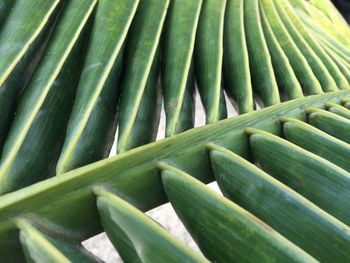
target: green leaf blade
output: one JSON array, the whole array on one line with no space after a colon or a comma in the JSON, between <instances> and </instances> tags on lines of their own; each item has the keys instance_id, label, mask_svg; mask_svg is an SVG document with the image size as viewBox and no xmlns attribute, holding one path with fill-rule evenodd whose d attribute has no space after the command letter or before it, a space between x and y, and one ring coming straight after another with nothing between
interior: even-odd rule
<instances>
[{"instance_id":1,"label":"green leaf blade","mask_svg":"<svg viewBox=\"0 0 350 263\"><path fill-rule=\"evenodd\" d=\"M350 172L350 164L348 160L348 156L350 155L350 145L327 134L317 129L312 126L298 120L294 119L282 119L283 125L283 135L285 139L331 162L349 172Z\"/></svg>"},{"instance_id":2,"label":"green leaf blade","mask_svg":"<svg viewBox=\"0 0 350 263\"><path fill-rule=\"evenodd\" d=\"M265 107L280 103L280 98L279 91L276 80L270 54L263 31L259 8L259 4L258 0L253 0L249 1L244 1L244 22L249 59L252 83L254 92L259 96Z\"/></svg>"},{"instance_id":3,"label":"green leaf blade","mask_svg":"<svg viewBox=\"0 0 350 263\"><path fill-rule=\"evenodd\" d=\"M126 49L126 61L125 74L122 87L119 118L119 127L118 152L124 152L132 148L145 144L154 140L157 134L157 130L159 122L160 110L161 102L157 85L158 80L159 60L159 43L169 1L150 0L141 2L132 25Z\"/></svg>"},{"instance_id":4,"label":"green leaf blade","mask_svg":"<svg viewBox=\"0 0 350 263\"><path fill-rule=\"evenodd\" d=\"M240 0L236 1L232 0L227 0L224 29L224 57L223 61L224 87L228 94L237 105L240 114L251 112L254 110L255 104L253 97L253 93L250 72L248 50L246 40L246 36L244 24L244 1Z\"/></svg>"},{"instance_id":5,"label":"green leaf blade","mask_svg":"<svg viewBox=\"0 0 350 263\"><path fill-rule=\"evenodd\" d=\"M308 117L308 122L313 126L339 139L345 142L350 143L350 135L349 131L350 127L350 120L330 112L324 110L318 109L307 109Z\"/></svg>"},{"instance_id":6,"label":"green leaf blade","mask_svg":"<svg viewBox=\"0 0 350 263\"><path fill-rule=\"evenodd\" d=\"M347 261L350 257L348 253L350 242L350 228L341 222L325 212L297 193L284 185L241 157L221 147L210 145L211 150L210 154L215 176L220 187L225 195L234 202L246 209L278 231L284 236L321 262L325 262L334 260L339 261Z\"/></svg>"},{"instance_id":7,"label":"green leaf blade","mask_svg":"<svg viewBox=\"0 0 350 263\"><path fill-rule=\"evenodd\" d=\"M304 94L309 95L322 93L322 87L319 81L315 75L308 62L297 46L283 22L281 17L276 8L273 0L262 0L260 3L265 12L267 18L275 35L288 58L299 81L302 87Z\"/></svg>"},{"instance_id":8,"label":"green leaf blade","mask_svg":"<svg viewBox=\"0 0 350 263\"><path fill-rule=\"evenodd\" d=\"M1 8L5 8L1 12L5 12L6 20L0 25L0 55L1 59L0 64L0 108L2 109L0 117L0 148L1 150L8 133L15 114L17 99L25 88L46 46L49 37L58 15L62 8L60 0L38 1L34 4L29 1L14 0L10 1L2 1Z\"/></svg>"},{"instance_id":9,"label":"green leaf blade","mask_svg":"<svg viewBox=\"0 0 350 263\"><path fill-rule=\"evenodd\" d=\"M345 77L339 69L336 64L319 44L307 31L302 22L296 14L291 6L287 0L282 0L284 1L279 1L279 5L283 8L284 14L288 16L291 24L299 33L301 38L303 38L305 42L314 53L316 57L318 57L320 61L320 65L324 65L325 69L332 79L335 81L336 87L329 86L333 82L329 82L327 89L324 89L324 91L333 91L339 89L347 89L349 86L349 84Z\"/></svg>"},{"instance_id":10,"label":"green leaf blade","mask_svg":"<svg viewBox=\"0 0 350 263\"><path fill-rule=\"evenodd\" d=\"M186 130L194 126L194 111L193 94L195 85L194 81L193 58L195 39L198 23L202 2L202 0L186 1L188 0L173 0L170 4L165 27L163 47L163 54L162 81L164 100L164 104L166 116L166 136L170 136Z\"/></svg>"},{"instance_id":11,"label":"green leaf blade","mask_svg":"<svg viewBox=\"0 0 350 263\"><path fill-rule=\"evenodd\" d=\"M96 262L102 262L90 254L86 250L65 242L58 239L53 238L43 233L31 224L31 223L24 220L20 220L18 224L20 231L20 239L24 252L26 258L28 262L55 262L59 263L80 262L85 262L89 263Z\"/></svg>"},{"instance_id":12,"label":"green leaf blade","mask_svg":"<svg viewBox=\"0 0 350 263\"><path fill-rule=\"evenodd\" d=\"M350 174L332 163L295 145L269 133L257 130L248 131L250 134L250 144L254 158L265 171L303 196L346 224L349 224L349 210L345 208L349 206L348 199L350 195L349 187L350 183Z\"/></svg>"},{"instance_id":13,"label":"green leaf blade","mask_svg":"<svg viewBox=\"0 0 350 263\"><path fill-rule=\"evenodd\" d=\"M247 262L254 262L258 257L260 262L267 262L283 260L287 260L291 262L312 262L315 260L302 250L290 242L264 223L249 213L227 199L222 197L208 189L205 185L185 173L172 168L162 171L162 180L168 197L178 215L197 243L204 254L209 260L221 262L230 262L234 261Z\"/></svg>"},{"instance_id":14,"label":"green leaf blade","mask_svg":"<svg viewBox=\"0 0 350 263\"><path fill-rule=\"evenodd\" d=\"M0 164L0 193L11 191L38 181L52 175L63 141L63 136L69 116L75 93L75 88L78 82L80 73L79 63L81 62L81 49L84 38L84 30L97 1L93 0L82 2L78 0L72 0L63 11L62 17L53 34L52 39L44 54L39 66L19 103L17 114L5 144Z\"/></svg>"},{"instance_id":15,"label":"green leaf blade","mask_svg":"<svg viewBox=\"0 0 350 263\"><path fill-rule=\"evenodd\" d=\"M59 5L60 0L40 1L36 1L33 7L33 2L22 0L18 0L10 16L7 20L0 34L0 38L7 40L0 44L0 55L2 59L0 65L0 86L2 86L20 60L28 50L30 46L35 40L43 29L51 16Z\"/></svg>"},{"instance_id":16,"label":"green leaf blade","mask_svg":"<svg viewBox=\"0 0 350 263\"><path fill-rule=\"evenodd\" d=\"M125 262L188 262L207 262L204 257L199 256L169 234L160 226L150 218L149 218L140 211L128 203L117 196L103 190L99 189L96 192L98 197L97 204L104 228L114 245L118 250Z\"/></svg>"},{"instance_id":17,"label":"green leaf blade","mask_svg":"<svg viewBox=\"0 0 350 263\"><path fill-rule=\"evenodd\" d=\"M108 0L99 2L92 30L91 37L77 93L76 99L68 126L65 142L63 148L56 170L57 174L62 174L62 173L100 159L107 157L113 142L116 125L116 111L118 95L118 80L121 69L122 48L128 31L139 2L138 0L127 1L117 0Z\"/></svg>"},{"instance_id":18,"label":"green leaf blade","mask_svg":"<svg viewBox=\"0 0 350 263\"><path fill-rule=\"evenodd\" d=\"M306 60L308 64L319 81L322 87L322 91L327 92L334 91L338 90L335 80L334 80L324 64L322 62L320 58L316 55L315 51L311 48L309 44L305 39L301 32L297 30L297 27L293 23L286 10L282 5L280 1L273 0L270 4L273 4L277 11L281 20L297 47L300 51Z\"/></svg>"},{"instance_id":19,"label":"green leaf blade","mask_svg":"<svg viewBox=\"0 0 350 263\"><path fill-rule=\"evenodd\" d=\"M275 74L282 100L286 99L289 100L303 97L303 93L302 88L296 76L288 58L278 41L269 23L264 10L259 4L260 8L260 12L263 30L270 53Z\"/></svg>"},{"instance_id":20,"label":"green leaf blade","mask_svg":"<svg viewBox=\"0 0 350 263\"><path fill-rule=\"evenodd\" d=\"M223 78L222 74L223 60L223 41L224 27L225 11L227 0L210 0L203 2L196 38L195 49L195 60L196 78L198 87L206 114L206 123L214 123L221 119L225 119L227 115L226 104L222 87Z\"/></svg>"},{"instance_id":21,"label":"green leaf blade","mask_svg":"<svg viewBox=\"0 0 350 263\"><path fill-rule=\"evenodd\" d=\"M341 105L333 103L327 103L326 106L328 111L332 113L336 114L344 118L349 119L350 119L350 110L347 108Z\"/></svg>"}]
</instances>

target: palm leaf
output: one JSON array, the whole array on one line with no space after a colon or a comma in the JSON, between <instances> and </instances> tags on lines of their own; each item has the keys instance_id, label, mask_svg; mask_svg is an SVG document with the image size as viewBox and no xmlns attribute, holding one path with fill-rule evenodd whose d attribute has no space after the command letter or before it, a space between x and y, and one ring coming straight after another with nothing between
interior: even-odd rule
<instances>
[{"instance_id":1,"label":"palm leaf","mask_svg":"<svg viewBox=\"0 0 350 263\"><path fill-rule=\"evenodd\" d=\"M224 77L224 87L231 99L235 101L238 109L241 114L250 112L254 110L255 105L254 105L252 85L250 75L248 51L245 34L244 19L244 7L243 5L244 1L235 1L227 0L224 29L224 63L223 67Z\"/></svg>"},{"instance_id":2,"label":"palm leaf","mask_svg":"<svg viewBox=\"0 0 350 263\"><path fill-rule=\"evenodd\" d=\"M188 0L173 0L170 4L170 9L167 17L166 26L167 28L164 34L163 55L164 65L162 68L163 91L165 112L167 117L166 126L166 136L170 136L179 133L194 126L193 115L194 111L192 98L194 90L193 52L194 48L196 31L198 23L202 2L202 0L186 1Z\"/></svg>"},{"instance_id":3,"label":"palm leaf","mask_svg":"<svg viewBox=\"0 0 350 263\"><path fill-rule=\"evenodd\" d=\"M84 39L79 39L80 34L84 29L97 1L86 1L82 4L80 0L70 1L67 9L63 13L61 19L53 33L52 40L43 55L41 62L28 87L20 100L15 118L8 137L5 143L1 160L0 169L1 193L14 190L52 175L60 151L64 133L74 99L75 89L80 71L79 66L81 59L81 49ZM28 149L34 153L28 159ZM28 168L32 171L28 175Z\"/></svg>"},{"instance_id":4,"label":"palm leaf","mask_svg":"<svg viewBox=\"0 0 350 263\"><path fill-rule=\"evenodd\" d=\"M249 58L249 62L251 70L251 77L254 92L261 98L262 102L265 106L270 106L280 102L280 98L276 79L274 73L271 59L266 41L263 32L259 9L259 2L257 1L248 1L244 2L244 17L246 36Z\"/></svg>"},{"instance_id":5,"label":"palm leaf","mask_svg":"<svg viewBox=\"0 0 350 263\"><path fill-rule=\"evenodd\" d=\"M16 101L16 97L20 94L37 64L37 60L41 57L42 50L45 46L46 40L50 34L51 29L61 8L60 0L42 1L36 1L34 5L28 1L20 0L13 6L14 0L10 5L8 1L2 0L1 5L5 10L1 14L3 21L6 14L7 19L1 23L0 39L7 40L0 43L0 54L1 58L0 73L0 105L2 112L0 119L0 147L2 147L9 130L15 109ZM12 8L11 12L7 11Z\"/></svg>"},{"instance_id":6,"label":"palm leaf","mask_svg":"<svg viewBox=\"0 0 350 263\"><path fill-rule=\"evenodd\" d=\"M147 262L158 261L177 262L181 261L192 262L206 262L206 259L195 253L168 234L164 229L141 212L117 196L102 189L95 190L98 197L97 204L103 225L114 245L120 252L125 261ZM139 248L132 244L140 244ZM157 255L153 252L157 250Z\"/></svg>"},{"instance_id":7,"label":"palm leaf","mask_svg":"<svg viewBox=\"0 0 350 263\"><path fill-rule=\"evenodd\" d=\"M315 255L320 261L329 262L333 260L337 260L341 261L349 257L347 252L350 246L348 233L349 227L329 214L326 213L301 195L272 177L244 159L230 151L222 147L211 145L211 150L210 155L216 179L225 196L229 198L256 215L293 242L303 248L308 252Z\"/></svg>"},{"instance_id":8,"label":"palm leaf","mask_svg":"<svg viewBox=\"0 0 350 263\"><path fill-rule=\"evenodd\" d=\"M222 68L223 64L223 41L226 0L211 0L203 2L197 31L195 53L195 64L197 80L197 84L206 113L206 123L214 123L219 120L227 117L227 112L225 99L221 84L223 80Z\"/></svg>"},{"instance_id":9,"label":"palm leaf","mask_svg":"<svg viewBox=\"0 0 350 263\"><path fill-rule=\"evenodd\" d=\"M20 240L23 246L24 251L27 261L32 262L101 262L96 258L95 258L86 251L82 249L71 244L54 239L41 232L29 223L24 220L19 220L18 225L20 232Z\"/></svg>"},{"instance_id":10,"label":"palm leaf","mask_svg":"<svg viewBox=\"0 0 350 263\"><path fill-rule=\"evenodd\" d=\"M96 0L82 1L0 0L0 107L0 151L0 224L0 262L97 262L101 261L81 247L81 242L104 230L125 262L202 262L213 261L222 262L241 261L346 262L350 260L349 198L350 172L348 157L350 150L350 56L349 27L329 1L277 0L168 1L150 0ZM192 251L143 213L169 201L203 254ZM203 104L208 126L194 129L196 86ZM165 109L167 139L152 143L156 139L162 101ZM241 115L227 120L226 93L235 108ZM218 182L224 196L215 193L204 184L214 181ZM106 159L114 142L117 125L117 155Z\"/></svg>"},{"instance_id":11,"label":"palm leaf","mask_svg":"<svg viewBox=\"0 0 350 263\"><path fill-rule=\"evenodd\" d=\"M108 1L101 1L98 6L87 52L77 92L77 98L74 105L69 122L65 142L56 169L58 174L97 160L107 156L112 144L115 128L115 117L117 98L116 84L120 73L123 45L126 36L136 10L138 4L138 0L128 1L129 2L110 0Z\"/></svg>"},{"instance_id":12,"label":"palm leaf","mask_svg":"<svg viewBox=\"0 0 350 263\"><path fill-rule=\"evenodd\" d=\"M306 121L308 115L306 108L322 108L329 102L340 103L341 99L350 95L348 91L342 91L335 93L310 97L289 102L252 113L186 132L162 141L147 145L139 148L53 178L4 196L0 199L0 245L7 248L1 259L17 260L22 256L16 252L21 245L16 238L9 238L17 233L14 218L27 218L34 224L53 234L55 239L67 239L76 244L102 230L96 203L96 197L93 190L95 186L106 187L143 211L150 209L167 201L159 171L164 170L164 165L159 162L162 160L191 175L206 183L213 180L208 152L212 144L224 145L227 150L232 150L246 159L253 155L263 167L272 167L270 158L260 159L266 155L259 153L269 149L277 155L280 147L289 147L292 143L277 137L282 135L281 131L285 121L281 122L277 119L281 116ZM308 160L313 159L312 165L325 169L326 173L319 172L309 184L302 183L303 189L289 181L284 181L288 186L293 188L305 197L309 197L324 208L334 217L347 220L346 215L347 211L343 206L339 206L336 200L342 200L346 203L346 190L339 195L339 188L347 188L340 182L348 180L349 174L334 164L306 150L300 148L297 159L286 159L282 166L288 171L297 165L301 171L310 170ZM257 143L253 134L249 140L245 131L246 127L251 127L269 132L266 136L282 146L263 148L259 147L259 142L264 143L264 136ZM330 172L337 176L329 191L323 191L329 198L314 190L317 182L322 186ZM278 170L271 170L273 176L278 176ZM317 259L321 257L316 253L310 254ZM331 188L338 194L332 197ZM302 164L298 158L305 158ZM291 151L298 147L293 144ZM305 250L304 246L297 244L301 248ZM233 252L232 259L237 256ZM200 230L205 236L206 231ZM306 177L302 180L312 180ZM315 199L314 194L320 196ZM190 157L192 162L187 161Z\"/></svg>"},{"instance_id":13,"label":"palm leaf","mask_svg":"<svg viewBox=\"0 0 350 263\"><path fill-rule=\"evenodd\" d=\"M147 143L155 138L160 117L161 101L159 89L157 88L159 57L159 51L158 47L162 29L166 14L166 10L169 5L169 1L142 1L140 5L131 29L130 36L131 41L128 43L126 61L127 61L126 70L127 74L124 79L123 84L120 105L120 111L118 142L118 152L123 152L140 145Z\"/></svg>"}]
</instances>

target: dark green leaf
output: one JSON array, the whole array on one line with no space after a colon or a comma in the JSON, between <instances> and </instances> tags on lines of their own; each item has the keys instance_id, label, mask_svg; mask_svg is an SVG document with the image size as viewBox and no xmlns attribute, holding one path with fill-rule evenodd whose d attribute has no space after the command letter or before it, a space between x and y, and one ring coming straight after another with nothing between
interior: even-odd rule
<instances>
[{"instance_id":1,"label":"dark green leaf","mask_svg":"<svg viewBox=\"0 0 350 263\"><path fill-rule=\"evenodd\" d=\"M107 157L113 143L116 126L116 114L118 94L118 79L121 68L122 56L122 49L128 30L138 6L139 0L132 0L128 1L120 0L105 0L99 2L95 17L89 44L85 60L71 117L69 121L65 142L59 160L56 170L58 174Z\"/></svg>"}]
</instances>

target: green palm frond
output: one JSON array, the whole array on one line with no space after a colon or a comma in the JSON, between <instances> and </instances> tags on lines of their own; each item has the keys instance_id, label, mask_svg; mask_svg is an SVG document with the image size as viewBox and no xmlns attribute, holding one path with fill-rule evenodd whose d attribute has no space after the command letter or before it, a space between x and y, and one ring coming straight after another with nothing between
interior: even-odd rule
<instances>
[{"instance_id":1,"label":"green palm frond","mask_svg":"<svg viewBox=\"0 0 350 263\"><path fill-rule=\"evenodd\" d=\"M350 148L350 29L344 20L329 0L90 0L0 0L0 194L0 262L96 262L101 261L80 246L81 242L104 230L125 262L232 262L314 262L348 262L350 258L350 173L349 155ZM202 254L192 251L143 213L169 200L179 217L200 248ZM199 93L206 116L206 126L194 129L196 88ZM162 104L165 112L165 134L168 138L155 143L159 127ZM227 103L232 103L240 116L227 119ZM204 184L216 180L224 196L215 193ZM116 155L108 159L118 129Z\"/></svg>"},{"instance_id":2,"label":"green palm frond","mask_svg":"<svg viewBox=\"0 0 350 263\"><path fill-rule=\"evenodd\" d=\"M18 260L20 247L28 245L16 236L23 220L42 233L41 236L78 244L83 240L101 231L103 226L122 255L137 255L142 258L143 254L137 247L156 246L155 241L183 250L184 257L196 258L167 234L134 208L126 205L136 217L132 220L123 218L117 207L124 204L121 197L142 211L146 211L163 203L169 198L177 212L199 245L204 255L210 260L245 257L239 251L248 251L252 259L265 255L266 259L286 257L299 261L314 258L327 261L330 257L344 260L349 257L349 231L346 225L349 220L348 207L350 176L347 158L349 151L349 134L350 120L324 109L331 103L339 106L342 98L350 97L349 90L314 96L293 101L189 131L67 173L3 196L0 201L0 245L7 248L2 259ZM213 193L197 179L208 184L215 177L230 201ZM133 231L139 227L153 234L139 236ZM257 162L267 173L263 172L248 161ZM263 249L269 243L278 253ZM324 240L325 247L319 245L318 240ZM293 222L278 219L282 216ZM304 223L297 222L300 215ZM227 209L233 213L225 216ZM147 250L150 258L154 252ZM231 244L231 250L223 249ZM333 127L330 133L326 127ZM218 222L220 214L224 217ZM160 237L168 241L159 241ZM259 248L261 242L266 245ZM305 234L310 238L305 241ZM260 220L271 226L273 230Z\"/></svg>"}]
</instances>

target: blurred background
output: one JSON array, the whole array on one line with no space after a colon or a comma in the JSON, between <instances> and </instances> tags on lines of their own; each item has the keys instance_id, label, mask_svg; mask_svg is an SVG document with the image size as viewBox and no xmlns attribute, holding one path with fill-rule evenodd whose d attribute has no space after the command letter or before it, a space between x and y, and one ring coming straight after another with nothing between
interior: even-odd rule
<instances>
[{"instance_id":1,"label":"blurred background","mask_svg":"<svg viewBox=\"0 0 350 263\"><path fill-rule=\"evenodd\" d=\"M333 4L338 8L349 24L350 22L350 0L332 0Z\"/></svg>"}]
</instances>

